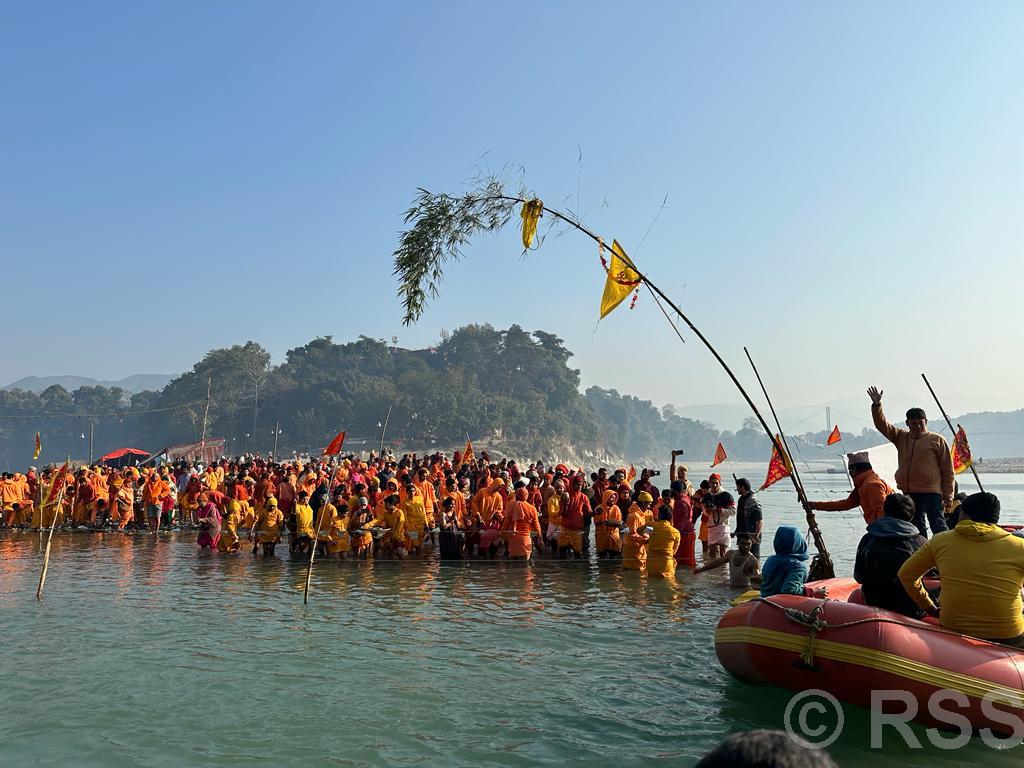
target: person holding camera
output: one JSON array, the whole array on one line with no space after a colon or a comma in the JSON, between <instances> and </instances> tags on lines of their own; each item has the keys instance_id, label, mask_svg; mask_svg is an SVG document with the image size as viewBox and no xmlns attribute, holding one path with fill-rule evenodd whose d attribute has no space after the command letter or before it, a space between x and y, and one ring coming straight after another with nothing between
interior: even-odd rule
<instances>
[{"instance_id":1,"label":"person holding camera","mask_svg":"<svg viewBox=\"0 0 1024 768\"><path fill-rule=\"evenodd\" d=\"M670 477L670 484L678 481L683 484L684 491L689 497L693 497L695 490L693 485L688 479L688 467L684 464L676 465L676 458L684 454L684 450L672 450L671 455L669 479Z\"/></svg>"}]
</instances>

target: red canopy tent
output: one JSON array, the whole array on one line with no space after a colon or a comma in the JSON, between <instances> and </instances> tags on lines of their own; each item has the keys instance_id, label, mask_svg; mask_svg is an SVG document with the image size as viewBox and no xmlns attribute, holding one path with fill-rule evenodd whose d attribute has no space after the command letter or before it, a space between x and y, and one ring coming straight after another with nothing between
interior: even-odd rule
<instances>
[{"instance_id":1,"label":"red canopy tent","mask_svg":"<svg viewBox=\"0 0 1024 768\"><path fill-rule=\"evenodd\" d=\"M149 457L150 453L134 448L122 448L111 452L101 457L99 462L107 466L121 467L134 465L137 461L140 462Z\"/></svg>"}]
</instances>

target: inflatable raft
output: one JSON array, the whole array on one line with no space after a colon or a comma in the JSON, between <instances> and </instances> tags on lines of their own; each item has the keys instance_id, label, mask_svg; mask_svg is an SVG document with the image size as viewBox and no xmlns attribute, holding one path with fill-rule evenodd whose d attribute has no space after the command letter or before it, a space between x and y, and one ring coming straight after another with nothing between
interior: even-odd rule
<instances>
[{"instance_id":1,"label":"inflatable raft","mask_svg":"<svg viewBox=\"0 0 1024 768\"><path fill-rule=\"evenodd\" d=\"M967 697L968 706L962 708L949 699L939 704L942 711L965 716L976 730L988 728L1001 735L1009 732L1006 714L1024 719L1024 651L951 632L933 624L862 604L858 585L851 579L835 579L807 584L811 589L828 585L829 599L782 595L754 599L730 609L720 621L715 634L716 653L724 668L746 684L767 685L798 691L820 688L840 701L868 708L872 707L872 691L908 691L918 702L915 722L937 727L950 727L948 714L942 721L930 714L928 703L937 691L956 691ZM885 709L900 714L907 706L897 701Z\"/></svg>"}]
</instances>

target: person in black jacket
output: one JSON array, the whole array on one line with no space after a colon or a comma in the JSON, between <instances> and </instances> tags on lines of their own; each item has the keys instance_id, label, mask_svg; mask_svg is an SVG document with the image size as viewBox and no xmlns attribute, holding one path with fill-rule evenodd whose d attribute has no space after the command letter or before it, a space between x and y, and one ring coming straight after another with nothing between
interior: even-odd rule
<instances>
[{"instance_id":1,"label":"person in black jacket","mask_svg":"<svg viewBox=\"0 0 1024 768\"><path fill-rule=\"evenodd\" d=\"M862 592L866 604L914 617L920 617L921 613L904 589L897 575L903 563L927 541L912 522L916 506L909 495L894 492L886 498L883 505L884 516L868 525L867 532L858 545L854 571L854 579L862 585Z\"/></svg>"}]
</instances>

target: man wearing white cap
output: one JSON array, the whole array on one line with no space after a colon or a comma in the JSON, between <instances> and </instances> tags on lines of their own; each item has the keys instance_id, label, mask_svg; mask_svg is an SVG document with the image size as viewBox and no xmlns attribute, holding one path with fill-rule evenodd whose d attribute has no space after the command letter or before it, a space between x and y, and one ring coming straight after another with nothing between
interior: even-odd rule
<instances>
[{"instance_id":1,"label":"man wearing white cap","mask_svg":"<svg viewBox=\"0 0 1024 768\"><path fill-rule=\"evenodd\" d=\"M811 502L807 505L811 510L822 511L847 511L860 505L866 525L883 516L883 505L886 497L894 492L873 469L867 451L847 454L848 465L854 488L846 499L832 502Z\"/></svg>"}]
</instances>

